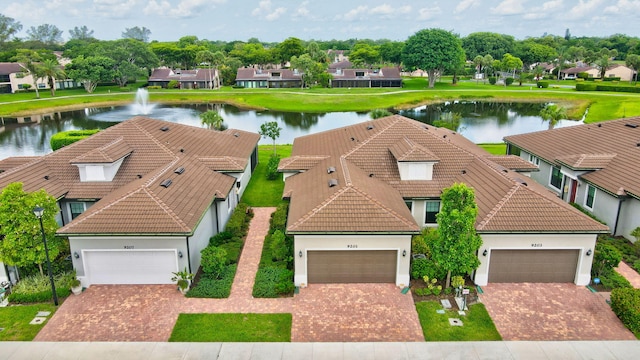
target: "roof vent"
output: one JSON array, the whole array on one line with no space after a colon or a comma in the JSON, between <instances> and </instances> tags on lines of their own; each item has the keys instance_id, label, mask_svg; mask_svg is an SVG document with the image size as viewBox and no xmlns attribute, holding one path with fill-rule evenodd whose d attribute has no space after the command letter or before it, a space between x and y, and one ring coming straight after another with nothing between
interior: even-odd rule
<instances>
[{"instance_id":1,"label":"roof vent","mask_svg":"<svg viewBox=\"0 0 640 360\"><path fill-rule=\"evenodd\" d=\"M638 147L640 147L640 142L639 142L635 145Z\"/></svg>"},{"instance_id":2,"label":"roof vent","mask_svg":"<svg viewBox=\"0 0 640 360\"><path fill-rule=\"evenodd\" d=\"M598 125L597 123L597 127L602 127L602 124L599 123Z\"/></svg>"},{"instance_id":3,"label":"roof vent","mask_svg":"<svg viewBox=\"0 0 640 360\"><path fill-rule=\"evenodd\" d=\"M351 137L350 139L351 141L355 141L356 140L355 137Z\"/></svg>"},{"instance_id":4,"label":"roof vent","mask_svg":"<svg viewBox=\"0 0 640 360\"><path fill-rule=\"evenodd\" d=\"M180 148L180 152L183 153L184 153L185 149L184 151L184 148Z\"/></svg>"},{"instance_id":5,"label":"roof vent","mask_svg":"<svg viewBox=\"0 0 640 360\"><path fill-rule=\"evenodd\" d=\"M336 171L336 168L334 167L328 167L327 169L327 173L330 174Z\"/></svg>"},{"instance_id":6,"label":"roof vent","mask_svg":"<svg viewBox=\"0 0 640 360\"><path fill-rule=\"evenodd\" d=\"M330 179L328 183L329 187L333 187L338 185L338 180L336 179Z\"/></svg>"},{"instance_id":7,"label":"roof vent","mask_svg":"<svg viewBox=\"0 0 640 360\"><path fill-rule=\"evenodd\" d=\"M235 132L233 136L237 138L238 136L239 138L239 133L236 132L236 134Z\"/></svg>"},{"instance_id":8,"label":"roof vent","mask_svg":"<svg viewBox=\"0 0 640 360\"><path fill-rule=\"evenodd\" d=\"M461 172L463 175L466 174L466 170L463 169Z\"/></svg>"},{"instance_id":9,"label":"roof vent","mask_svg":"<svg viewBox=\"0 0 640 360\"><path fill-rule=\"evenodd\" d=\"M137 176L138 179L142 178L142 176L143 175L139 174Z\"/></svg>"},{"instance_id":10,"label":"roof vent","mask_svg":"<svg viewBox=\"0 0 640 360\"><path fill-rule=\"evenodd\" d=\"M626 123L625 126L628 127L632 128L636 128L639 126L636 124Z\"/></svg>"},{"instance_id":11,"label":"roof vent","mask_svg":"<svg viewBox=\"0 0 640 360\"><path fill-rule=\"evenodd\" d=\"M515 181L525 186L527 186L527 183L523 180L519 178L516 178Z\"/></svg>"},{"instance_id":12,"label":"roof vent","mask_svg":"<svg viewBox=\"0 0 640 360\"><path fill-rule=\"evenodd\" d=\"M160 130L164 132L168 131L169 129L169 127L165 126L163 127L161 127Z\"/></svg>"},{"instance_id":13,"label":"roof vent","mask_svg":"<svg viewBox=\"0 0 640 360\"><path fill-rule=\"evenodd\" d=\"M375 176L374 173L370 173L369 176L371 178Z\"/></svg>"},{"instance_id":14,"label":"roof vent","mask_svg":"<svg viewBox=\"0 0 640 360\"><path fill-rule=\"evenodd\" d=\"M172 180L171 179L167 179L163 181L160 185L165 188L167 188L172 184Z\"/></svg>"},{"instance_id":15,"label":"roof vent","mask_svg":"<svg viewBox=\"0 0 640 360\"><path fill-rule=\"evenodd\" d=\"M182 174L185 170L185 168L183 167L178 167L180 168L176 168L174 171L174 173L178 174Z\"/></svg>"},{"instance_id":16,"label":"roof vent","mask_svg":"<svg viewBox=\"0 0 640 360\"><path fill-rule=\"evenodd\" d=\"M47 175L45 175L44 178L45 180L49 180L49 176Z\"/></svg>"},{"instance_id":17,"label":"roof vent","mask_svg":"<svg viewBox=\"0 0 640 360\"><path fill-rule=\"evenodd\" d=\"M443 134L443 138L446 138L447 137L446 133L444 136Z\"/></svg>"},{"instance_id":18,"label":"roof vent","mask_svg":"<svg viewBox=\"0 0 640 360\"><path fill-rule=\"evenodd\" d=\"M373 125L369 125L368 127L367 125L367 130L371 130L375 128L374 127Z\"/></svg>"}]
</instances>

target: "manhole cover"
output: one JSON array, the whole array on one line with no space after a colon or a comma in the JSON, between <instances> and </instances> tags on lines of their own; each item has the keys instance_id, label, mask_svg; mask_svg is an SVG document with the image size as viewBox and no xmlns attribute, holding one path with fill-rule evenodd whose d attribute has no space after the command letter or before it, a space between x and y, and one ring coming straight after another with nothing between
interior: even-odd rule
<instances>
[{"instance_id":1,"label":"manhole cover","mask_svg":"<svg viewBox=\"0 0 640 360\"><path fill-rule=\"evenodd\" d=\"M435 311L437 312L435 313L441 314L445 314L445 310L443 309L439 309Z\"/></svg>"},{"instance_id":2,"label":"manhole cover","mask_svg":"<svg viewBox=\"0 0 640 360\"><path fill-rule=\"evenodd\" d=\"M448 319L451 326L463 326L463 322L459 319L455 318L450 318Z\"/></svg>"},{"instance_id":3,"label":"manhole cover","mask_svg":"<svg viewBox=\"0 0 640 360\"><path fill-rule=\"evenodd\" d=\"M30 323L30 324L35 325L39 325L45 322L48 319L45 317L35 317Z\"/></svg>"},{"instance_id":4,"label":"manhole cover","mask_svg":"<svg viewBox=\"0 0 640 360\"><path fill-rule=\"evenodd\" d=\"M442 303L443 308L448 309L450 309L452 306L449 300L447 299L442 299L441 301L440 299L441 305Z\"/></svg>"},{"instance_id":5,"label":"manhole cover","mask_svg":"<svg viewBox=\"0 0 640 360\"><path fill-rule=\"evenodd\" d=\"M50 315L52 313L48 311L39 311L36 316L39 317L46 317Z\"/></svg>"}]
</instances>

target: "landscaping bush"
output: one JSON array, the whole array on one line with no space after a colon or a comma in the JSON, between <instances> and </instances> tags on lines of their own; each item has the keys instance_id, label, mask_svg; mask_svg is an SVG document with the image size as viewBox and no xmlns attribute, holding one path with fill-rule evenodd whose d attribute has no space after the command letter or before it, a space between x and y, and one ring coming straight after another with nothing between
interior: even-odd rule
<instances>
[{"instance_id":1,"label":"landscaping bush","mask_svg":"<svg viewBox=\"0 0 640 360\"><path fill-rule=\"evenodd\" d=\"M284 268L268 267L264 267L259 269L256 275L253 291L253 296L261 298L273 298L292 293L295 287L293 283L293 271Z\"/></svg>"},{"instance_id":2,"label":"landscaping bush","mask_svg":"<svg viewBox=\"0 0 640 360\"><path fill-rule=\"evenodd\" d=\"M55 151L63 147L88 137L100 131L98 128L94 130L73 130L61 132L55 134L51 137L50 142L51 150Z\"/></svg>"},{"instance_id":3,"label":"landscaping bush","mask_svg":"<svg viewBox=\"0 0 640 360\"><path fill-rule=\"evenodd\" d=\"M576 91L600 91L621 92L640 93L640 87L636 86L631 86L620 84L606 84L596 82L592 83L584 83L576 84Z\"/></svg>"},{"instance_id":4,"label":"landscaping bush","mask_svg":"<svg viewBox=\"0 0 640 360\"><path fill-rule=\"evenodd\" d=\"M225 231L231 233L233 237L238 237L243 238L246 234L250 221L253 216L253 212L250 210L248 205L244 203L239 203L236 208L226 224Z\"/></svg>"},{"instance_id":5,"label":"landscaping bush","mask_svg":"<svg viewBox=\"0 0 640 360\"><path fill-rule=\"evenodd\" d=\"M203 274L193 288L189 290L186 295L187 297L202 298L227 298L230 294L231 289L236 270L237 265L233 264L225 267L221 273L219 279L211 275Z\"/></svg>"},{"instance_id":6,"label":"landscaping bush","mask_svg":"<svg viewBox=\"0 0 640 360\"><path fill-rule=\"evenodd\" d=\"M488 80L491 85L495 85L497 81L497 78L492 76L487 78L489 79Z\"/></svg>"},{"instance_id":7,"label":"landscaping bush","mask_svg":"<svg viewBox=\"0 0 640 360\"><path fill-rule=\"evenodd\" d=\"M176 80L172 80L168 82L167 87L169 89L175 89L179 87L179 82Z\"/></svg>"},{"instance_id":8,"label":"landscaping bush","mask_svg":"<svg viewBox=\"0 0 640 360\"><path fill-rule=\"evenodd\" d=\"M242 249L243 244L241 239L235 241L231 241L223 244L218 247L226 251L225 263L226 265L233 264L237 263Z\"/></svg>"},{"instance_id":9,"label":"landscaping bush","mask_svg":"<svg viewBox=\"0 0 640 360\"><path fill-rule=\"evenodd\" d=\"M283 232L279 230L275 230L271 237L270 249L272 254L272 258L276 261L281 261L285 259L291 252L286 245L286 241L285 240L286 236Z\"/></svg>"},{"instance_id":10,"label":"landscaping bush","mask_svg":"<svg viewBox=\"0 0 640 360\"><path fill-rule=\"evenodd\" d=\"M221 275L225 267L227 259L227 254L226 250L218 247L212 246L208 246L201 251L201 265L202 271L206 274L211 275L216 278L220 278Z\"/></svg>"},{"instance_id":11,"label":"landscaping bush","mask_svg":"<svg viewBox=\"0 0 640 360\"><path fill-rule=\"evenodd\" d=\"M514 78L510 77L507 77L505 80L505 85L507 86L511 85L514 81Z\"/></svg>"},{"instance_id":12,"label":"landscaping bush","mask_svg":"<svg viewBox=\"0 0 640 360\"><path fill-rule=\"evenodd\" d=\"M411 264L411 278L415 279L424 278L426 275L430 278L442 278L446 273L443 269L437 266L432 260L427 258L428 259L414 259Z\"/></svg>"},{"instance_id":13,"label":"landscaping bush","mask_svg":"<svg viewBox=\"0 0 640 360\"><path fill-rule=\"evenodd\" d=\"M540 88L548 88L549 86L549 82L547 81L538 81L536 84L537 87Z\"/></svg>"},{"instance_id":14,"label":"landscaping bush","mask_svg":"<svg viewBox=\"0 0 640 360\"><path fill-rule=\"evenodd\" d=\"M413 254L426 254L430 251L425 240L423 236L421 235L415 235L412 237L412 241L411 250Z\"/></svg>"},{"instance_id":15,"label":"landscaping bush","mask_svg":"<svg viewBox=\"0 0 640 360\"><path fill-rule=\"evenodd\" d=\"M603 286L609 289L624 288L628 288L633 287L628 280L614 270L607 273L602 274L600 277L601 282Z\"/></svg>"},{"instance_id":16,"label":"landscaping bush","mask_svg":"<svg viewBox=\"0 0 640 360\"><path fill-rule=\"evenodd\" d=\"M162 89L162 86L148 86L147 89Z\"/></svg>"},{"instance_id":17,"label":"landscaping bush","mask_svg":"<svg viewBox=\"0 0 640 360\"><path fill-rule=\"evenodd\" d=\"M636 260L632 265L633 269L639 273L640 273L640 260Z\"/></svg>"},{"instance_id":18,"label":"landscaping bush","mask_svg":"<svg viewBox=\"0 0 640 360\"><path fill-rule=\"evenodd\" d=\"M622 79L619 77L606 77L602 79L603 81L608 82L620 81Z\"/></svg>"},{"instance_id":19,"label":"landscaping bush","mask_svg":"<svg viewBox=\"0 0 640 360\"><path fill-rule=\"evenodd\" d=\"M215 246L219 246L230 241L233 237L233 234L227 231L223 231L219 233L210 238L209 243L209 245Z\"/></svg>"},{"instance_id":20,"label":"landscaping bush","mask_svg":"<svg viewBox=\"0 0 640 360\"><path fill-rule=\"evenodd\" d=\"M49 276L37 274L32 276L24 277L12 288L12 291L8 298L11 303L29 303L48 302L52 300L52 291ZM71 271L54 276L54 281L58 298L63 298L70 295L69 283L74 275Z\"/></svg>"},{"instance_id":21,"label":"landscaping bush","mask_svg":"<svg viewBox=\"0 0 640 360\"><path fill-rule=\"evenodd\" d=\"M598 237L598 243L608 244L615 247L622 255L622 259L628 264L634 264L639 258L640 243L638 241L634 244L628 240L624 238L620 237L612 237L608 235L602 235Z\"/></svg>"},{"instance_id":22,"label":"landscaping bush","mask_svg":"<svg viewBox=\"0 0 640 360\"><path fill-rule=\"evenodd\" d=\"M581 80L587 79L589 78L589 74L586 72L580 72L577 74L577 78L579 79L583 79Z\"/></svg>"},{"instance_id":23,"label":"landscaping bush","mask_svg":"<svg viewBox=\"0 0 640 360\"><path fill-rule=\"evenodd\" d=\"M286 224L288 211L288 203L281 203L277 208L275 212L271 215L270 224L271 230L270 228L270 233L275 232L275 230L279 230L285 232L286 228Z\"/></svg>"},{"instance_id":24,"label":"landscaping bush","mask_svg":"<svg viewBox=\"0 0 640 360\"><path fill-rule=\"evenodd\" d=\"M279 178L278 168L280 157L277 155L272 154L267 165L267 167L266 176L268 180L275 180Z\"/></svg>"},{"instance_id":25,"label":"landscaping bush","mask_svg":"<svg viewBox=\"0 0 640 360\"><path fill-rule=\"evenodd\" d=\"M596 277L600 277L604 274L607 274L613 271L614 268L618 266L618 265L622 259L622 255L614 246L606 244L600 243L596 243L593 259L592 272L592 276Z\"/></svg>"},{"instance_id":26,"label":"landscaping bush","mask_svg":"<svg viewBox=\"0 0 640 360\"><path fill-rule=\"evenodd\" d=\"M626 288L617 288L612 290L611 295L611 305L612 309L626 327L637 336L640 335L640 289Z\"/></svg>"}]
</instances>

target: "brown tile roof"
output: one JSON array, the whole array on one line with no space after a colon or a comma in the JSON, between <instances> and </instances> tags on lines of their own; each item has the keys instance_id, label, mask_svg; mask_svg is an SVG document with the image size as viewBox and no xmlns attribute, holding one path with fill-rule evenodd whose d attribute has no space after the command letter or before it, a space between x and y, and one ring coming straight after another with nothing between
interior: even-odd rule
<instances>
[{"instance_id":1,"label":"brown tile roof","mask_svg":"<svg viewBox=\"0 0 640 360\"><path fill-rule=\"evenodd\" d=\"M612 194L616 194L619 188L623 188L630 195L640 198L640 156L640 116L594 124L587 124L525 134L509 136L504 138L505 142L512 144L538 157L551 164L573 166L577 169L586 169L591 166L594 171L584 174L581 178Z\"/></svg>"},{"instance_id":2,"label":"brown tile roof","mask_svg":"<svg viewBox=\"0 0 640 360\"><path fill-rule=\"evenodd\" d=\"M378 70L366 69L353 69L351 68L343 69L339 72L336 70L339 68L329 68L330 72L334 78L334 80L366 79L401 79L400 72L398 68L388 67L390 68L382 68ZM356 72L363 72L365 76L356 76Z\"/></svg>"},{"instance_id":3,"label":"brown tile roof","mask_svg":"<svg viewBox=\"0 0 640 360\"><path fill-rule=\"evenodd\" d=\"M25 191L33 191L43 188L56 198L79 199L101 199L85 212L59 231L63 234L172 233L189 234L197 225L201 217L215 198L225 198L235 182L235 178L213 171L206 159L225 157L234 160L226 171L242 171L261 137L257 134L231 129L221 132L141 117L136 117L108 128L86 139L8 170L0 175L0 188L17 181L23 182ZM74 159L97 156L96 150L100 149L108 158L127 151L125 144L131 148L131 154L124 159L112 182L80 182L78 167L70 163ZM174 182L167 189L158 185L167 178ZM177 167L185 167L183 174L173 173Z\"/></svg>"},{"instance_id":4,"label":"brown tile roof","mask_svg":"<svg viewBox=\"0 0 640 360\"><path fill-rule=\"evenodd\" d=\"M183 70L163 68L154 69L148 81L168 81L175 80L180 82L197 81L209 81L211 78L216 77L217 70L213 69L203 69Z\"/></svg>"},{"instance_id":5,"label":"brown tile roof","mask_svg":"<svg viewBox=\"0 0 640 360\"><path fill-rule=\"evenodd\" d=\"M507 169L519 172L539 171L539 168L535 165L525 160L518 156L514 155L501 155L497 156L488 156L487 158L493 162Z\"/></svg>"},{"instance_id":6,"label":"brown tile roof","mask_svg":"<svg viewBox=\"0 0 640 360\"><path fill-rule=\"evenodd\" d=\"M288 158L282 159L279 164L278 170L282 172L286 172L288 170L293 170L297 171L302 170L307 170L316 166L320 162L329 156L293 156Z\"/></svg>"},{"instance_id":7,"label":"brown tile roof","mask_svg":"<svg viewBox=\"0 0 640 360\"><path fill-rule=\"evenodd\" d=\"M26 71L19 63L0 62L0 74L5 75L11 74L14 73L18 73Z\"/></svg>"},{"instance_id":8,"label":"brown tile roof","mask_svg":"<svg viewBox=\"0 0 640 360\"><path fill-rule=\"evenodd\" d=\"M113 141L101 147L92 150L69 161L71 164L92 163L113 163L132 152L132 148L126 143L121 136Z\"/></svg>"},{"instance_id":9,"label":"brown tile roof","mask_svg":"<svg viewBox=\"0 0 640 360\"><path fill-rule=\"evenodd\" d=\"M294 71L290 69L267 69L261 70L253 68L239 68L237 71L236 80L268 80L272 81L285 80L301 80L301 74ZM273 76L274 72L280 74L279 76Z\"/></svg>"},{"instance_id":10,"label":"brown tile roof","mask_svg":"<svg viewBox=\"0 0 640 360\"><path fill-rule=\"evenodd\" d=\"M436 162L440 159L427 149L405 137L388 148L398 162Z\"/></svg>"},{"instance_id":11,"label":"brown tile roof","mask_svg":"<svg viewBox=\"0 0 640 360\"><path fill-rule=\"evenodd\" d=\"M307 171L286 178L284 194L291 199L288 230L306 232L361 231L368 229L379 231L398 231L402 229L401 222L384 211L393 211L404 219L409 218L416 225L402 199L440 198L441 190L457 182L463 182L474 188L479 209L477 225L480 232L605 232L607 228L560 200L548 190L528 178L494 163L488 153L458 134L449 130L435 127L396 115L364 123L297 138L293 144L292 157L308 155L318 156L322 154L329 156ZM440 160L433 168L433 180L401 181L395 158L389 149L405 139L427 150ZM338 186L328 187L329 178L336 178ZM327 167L336 167L336 173L327 174ZM550 222L547 214L553 214L556 218ZM384 215L392 219L383 220ZM305 227L301 224L312 224Z\"/></svg>"},{"instance_id":12,"label":"brown tile roof","mask_svg":"<svg viewBox=\"0 0 640 360\"><path fill-rule=\"evenodd\" d=\"M7 158L0 160L0 173L4 172L15 167L20 166L26 163L28 163L34 160L40 158L37 156L20 156L18 157L13 157Z\"/></svg>"}]
</instances>

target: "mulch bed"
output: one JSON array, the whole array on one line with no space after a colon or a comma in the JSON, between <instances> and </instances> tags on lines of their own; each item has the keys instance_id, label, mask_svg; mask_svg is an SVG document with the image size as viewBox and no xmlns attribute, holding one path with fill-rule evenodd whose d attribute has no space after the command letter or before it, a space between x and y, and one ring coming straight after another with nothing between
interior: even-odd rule
<instances>
[{"instance_id":1,"label":"mulch bed","mask_svg":"<svg viewBox=\"0 0 640 360\"><path fill-rule=\"evenodd\" d=\"M434 301L439 303L443 299L448 299L453 307L457 308L456 303L454 297L454 292L448 295L442 292L438 295L432 295L422 296L416 295L414 289L427 287L425 283L422 279L414 279L410 281L410 285L412 296L414 303L428 301ZM468 279L465 279L465 286L471 290L467 298L467 305L471 305L478 302L478 297L475 288L475 284ZM438 282L437 285L441 285L444 289L444 280Z\"/></svg>"}]
</instances>

